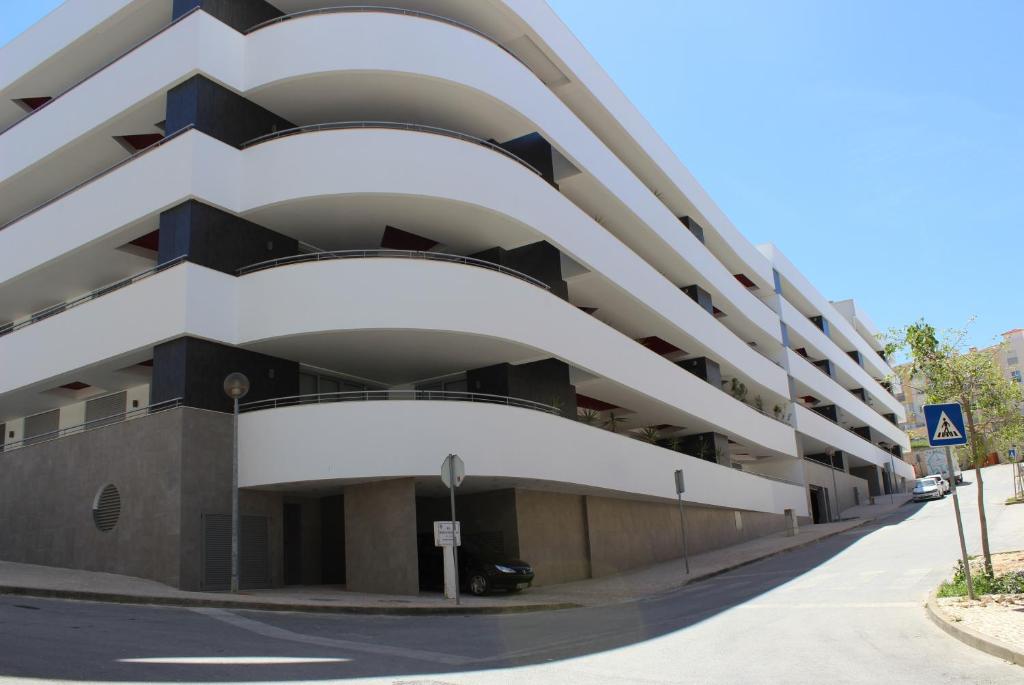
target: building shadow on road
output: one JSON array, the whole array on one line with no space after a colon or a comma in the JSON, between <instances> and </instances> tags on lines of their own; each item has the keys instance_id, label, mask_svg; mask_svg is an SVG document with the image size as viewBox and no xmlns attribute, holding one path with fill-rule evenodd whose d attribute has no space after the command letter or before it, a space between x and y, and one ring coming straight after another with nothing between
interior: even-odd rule
<instances>
[{"instance_id":1,"label":"building shadow on road","mask_svg":"<svg viewBox=\"0 0 1024 685\"><path fill-rule=\"evenodd\" d=\"M0 597L0 640L7 636L39 634L39 656L0 649L0 675L28 678L118 682L141 681L271 682L285 680L340 680L362 677L393 677L398 681L440 682L431 674L460 673L545 663L624 648L688 628L795 580L885 527L899 524L929 504L908 503L891 514L865 525L686 586L641 600L607 606L522 614L419 616L372 616L226 610L196 610Z\"/></svg>"}]
</instances>

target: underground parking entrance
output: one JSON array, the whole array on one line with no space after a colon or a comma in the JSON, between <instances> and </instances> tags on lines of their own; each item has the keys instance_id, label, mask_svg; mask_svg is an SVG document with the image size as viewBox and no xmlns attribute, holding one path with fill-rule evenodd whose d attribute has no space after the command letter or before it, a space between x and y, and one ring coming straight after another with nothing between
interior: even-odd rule
<instances>
[{"instance_id":1,"label":"underground parking entrance","mask_svg":"<svg viewBox=\"0 0 1024 685\"><path fill-rule=\"evenodd\" d=\"M461 560L464 592L476 574L476 591L517 592L528 588L605 576L680 557L682 549L678 503L590 489L574 491L568 484L471 476L459 489L455 504L462 531ZM403 477L352 482L317 483L306 488L295 483L280 491L243 490L243 514L252 513L256 502L267 517L269 586L323 586L351 592L396 595L442 592L443 566L441 550L434 546L433 523L450 520L449 493L437 477ZM781 514L686 504L687 542L692 555L782 531L786 525ZM242 559L256 555L243 544Z\"/></svg>"},{"instance_id":2,"label":"underground parking entrance","mask_svg":"<svg viewBox=\"0 0 1024 685\"><path fill-rule=\"evenodd\" d=\"M416 483L414 479L392 479L345 486L331 493L292 493L280 495L280 586L328 586L336 590L393 594L440 593L443 589L443 563L441 549L434 545L433 522L450 520L450 501L442 487ZM518 562L519 546L515 488L502 488L461 494L457 498L457 514L462 530L461 559L462 590L477 593L524 590L533 581L533 573Z\"/></svg>"}]
</instances>

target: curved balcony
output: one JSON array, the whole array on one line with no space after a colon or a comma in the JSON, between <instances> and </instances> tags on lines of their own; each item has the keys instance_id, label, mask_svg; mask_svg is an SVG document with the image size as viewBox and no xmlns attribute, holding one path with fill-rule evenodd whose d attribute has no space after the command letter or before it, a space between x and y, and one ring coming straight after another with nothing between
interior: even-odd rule
<instances>
[{"instance_id":1,"label":"curved balcony","mask_svg":"<svg viewBox=\"0 0 1024 685\"><path fill-rule=\"evenodd\" d=\"M299 484L333 485L396 477L436 478L437 466L445 454L458 453L466 463L466 488L483 481L489 487L522 487L544 483L561 491L595 494L643 496L672 501L676 497L670 473L679 468L686 470L688 502L772 513L792 508L800 515L807 515L807 499L803 486L766 478L699 459L541 411L486 402L393 400L313 403L250 411L239 416L239 485L244 488L266 488Z\"/></svg>"},{"instance_id":2,"label":"curved balcony","mask_svg":"<svg viewBox=\"0 0 1024 685\"><path fill-rule=\"evenodd\" d=\"M364 119L384 111L479 139L508 139L539 130L569 163L582 171L559 182L566 195L592 216L601 217L603 226L679 286L701 282L730 316L727 322L742 338L771 346L779 344L777 317L742 286L646 187L534 74L487 38L450 23L412 13L398 14L374 10L305 14L263 28L243 37L201 12L194 13L75 90L74 103L63 98L53 108L79 107L79 115L52 118L51 126L33 127L33 138L20 147L43 159L55 143L103 133L107 122L145 102L157 102L168 87L195 72L207 75L298 124L339 117ZM17 193L11 185L11 214L21 213L40 199L78 181L50 154L50 171L31 185L31 193ZM224 61L225 43L241 59ZM159 75L150 73L153 64L160 64ZM11 166L26 169L30 159ZM101 92L115 93L115 98L101 97Z\"/></svg>"},{"instance_id":3,"label":"curved balcony","mask_svg":"<svg viewBox=\"0 0 1024 685\"><path fill-rule=\"evenodd\" d=\"M695 355L710 356L721 364L723 374L742 377L755 395L788 397L786 373L753 349L570 202L521 165L487 148L454 138L412 131L369 128L312 132L272 140L240 152L196 131L187 132L53 203L0 234L0 250L9 231L12 241L43 230L53 234L53 241L25 241L0 268L0 282L18 277L25 288L41 292L50 287L44 266L72 246L122 244L139 236L131 229L156 218L154 208L171 206L190 197L231 210L263 225L313 244L370 244L380 236L340 225L337 216L359 215L367 226L408 220L414 230L421 221L432 238L466 255L498 245L511 247L545 239L582 267L582 274L569 281L575 304L601 307L599 317L620 330L637 330L660 337ZM359 166L338 166L337 159L361 159Z\"/></svg>"},{"instance_id":4,"label":"curved balcony","mask_svg":"<svg viewBox=\"0 0 1024 685\"><path fill-rule=\"evenodd\" d=\"M308 125L286 129L263 135L245 142L240 146L243 150L266 142L295 135L325 131L360 129L385 129L417 132L443 136L472 143L489 149L517 162L539 176L544 177L533 165L498 145L475 136L439 127L422 125L404 122L378 121L341 121Z\"/></svg>"},{"instance_id":5,"label":"curved balcony","mask_svg":"<svg viewBox=\"0 0 1024 685\"><path fill-rule=\"evenodd\" d=\"M882 467L892 464L897 474L905 478L913 478L914 474L912 466L871 442L855 432L808 408L796 404L795 410L796 430L801 433L831 449L838 449L871 464Z\"/></svg>"},{"instance_id":6,"label":"curved balcony","mask_svg":"<svg viewBox=\"0 0 1024 685\"><path fill-rule=\"evenodd\" d=\"M643 425L672 424L697 432L713 431L728 434L760 455L796 455L793 429L761 414L549 292L521 278L471 265L425 259L377 258L310 261L254 271L238 278L186 262L0 339L0 355L28 360L0 380L5 402L16 402L18 393L33 393L74 379L60 380L87 368L116 370L145 357L154 345L187 334L325 368L343 370L393 387L499 363L522 363L542 358L559 358L584 375L575 382L581 392L632 410ZM129 316L134 324L116 338L105 333L123 322Z\"/></svg>"},{"instance_id":7,"label":"curved balcony","mask_svg":"<svg viewBox=\"0 0 1024 685\"><path fill-rule=\"evenodd\" d=\"M366 259L379 258L424 260L460 264L494 271L517 278L545 290L550 290L550 286L522 272L495 263L466 256L435 252L389 249L373 249L369 250L349 250L306 253L259 262L239 269L237 273L241 276L263 270L293 264L350 259Z\"/></svg>"},{"instance_id":8,"label":"curved balcony","mask_svg":"<svg viewBox=\"0 0 1024 685\"><path fill-rule=\"evenodd\" d=\"M540 411L561 416L561 410L554 406L526 399L493 394L450 391L396 389L320 393L279 397L239 404L240 413L300 405L363 401L449 401L494 404Z\"/></svg>"},{"instance_id":9,"label":"curved balcony","mask_svg":"<svg viewBox=\"0 0 1024 685\"><path fill-rule=\"evenodd\" d=\"M436 14L403 8L371 5L362 6L339 6L316 8L289 13L260 23L244 32L248 35L267 27L296 19L319 15L331 14L368 12L401 15L434 21L450 25L472 33L487 40L503 50L515 59L526 66L517 56L506 48L494 37L467 24L451 18Z\"/></svg>"}]
</instances>

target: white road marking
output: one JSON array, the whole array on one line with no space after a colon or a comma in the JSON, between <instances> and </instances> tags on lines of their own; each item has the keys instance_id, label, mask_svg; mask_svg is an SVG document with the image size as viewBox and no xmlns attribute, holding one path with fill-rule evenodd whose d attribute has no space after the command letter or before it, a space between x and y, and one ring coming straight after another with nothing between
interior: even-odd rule
<instances>
[{"instance_id":1,"label":"white road marking","mask_svg":"<svg viewBox=\"0 0 1024 685\"><path fill-rule=\"evenodd\" d=\"M367 653L384 655L452 665L463 665L475 662L472 658L437 652L344 640L301 634L237 615L228 610L212 608L194 608L193 611L253 633L276 639Z\"/></svg>"},{"instance_id":2,"label":"white road marking","mask_svg":"<svg viewBox=\"0 0 1024 685\"><path fill-rule=\"evenodd\" d=\"M923 605L919 602L823 602L819 603L749 603L738 605L736 609L765 609L769 610L788 609L859 609L896 608L919 608Z\"/></svg>"},{"instance_id":3,"label":"white road marking","mask_svg":"<svg viewBox=\"0 0 1024 685\"><path fill-rule=\"evenodd\" d=\"M282 656L275 657L267 656L221 656L211 657L165 657L133 658L117 659L122 663L162 664L181 665L267 665L290 664L333 663L351 661L347 658L286 657Z\"/></svg>"}]
</instances>

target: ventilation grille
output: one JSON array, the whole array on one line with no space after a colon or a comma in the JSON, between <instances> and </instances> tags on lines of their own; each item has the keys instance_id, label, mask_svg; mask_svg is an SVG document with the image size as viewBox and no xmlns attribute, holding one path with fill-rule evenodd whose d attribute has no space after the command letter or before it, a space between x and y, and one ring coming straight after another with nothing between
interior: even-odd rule
<instances>
[{"instance_id":1,"label":"ventilation grille","mask_svg":"<svg viewBox=\"0 0 1024 685\"><path fill-rule=\"evenodd\" d=\"M96 527L101 531L107 532L113 529L118 521L121 509L121 500L119 492L113 484L108 484L101 489L96 498L93 509L93 517Z\"/></svg>"},{"instance_id":2,"label":"ventilation grille","mask_svg":"<svg viewBox=\"0 0 1024 685\"><path fill-rule=\"evenodd\" d=\"M265 588L271 585L269 555L269 522L267 517L242 515L241 520L241 530L239 566L241 588ZM202 590L226 590L230 588L231 560L231 516L227 514L203 514L204 540L203 577Z\"/></svg>"},{"instance_id":3,"label":"ventilation grille","mask_svg":"<svg viewBox=\"0 0 1024 685\"><path fill-rule=\"evenodd\" d=\"M54 410L28 417L24 420L24 445L33 444L45 440L48 434L58 430L59 422L59 410Z\"/></svg>"},{"instance_id":4,"label":"ventilation grille","mask_svg":"<svg viewBox=\"0 0 1024 685\"><path fill-rule=\"evenodd\" d=\"M127 396L126 390L113 394L87 401L85 418L90 427L95 427L120 422L126 410Z\"/></svg>"}]
</instances>

